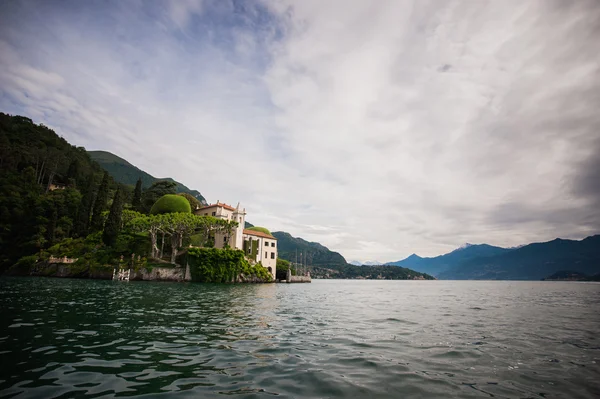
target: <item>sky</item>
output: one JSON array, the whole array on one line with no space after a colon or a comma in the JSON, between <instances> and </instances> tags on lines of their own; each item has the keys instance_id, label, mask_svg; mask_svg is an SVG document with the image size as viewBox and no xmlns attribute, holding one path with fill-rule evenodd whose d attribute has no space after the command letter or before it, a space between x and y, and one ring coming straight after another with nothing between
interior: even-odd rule
<instances>
[{"instance_id":1,"label":"sky","mask_svg":"<svg viewBox=\"0 0 600 399\"><path fill-rule=\"evenodd\" d=\"M321 243L354 261L395 261L410 255L437 256L468 242L509 247L561 237L579 239L600 232L600 2L594 0L392 1L231 1L227 0L119 1L14 1L0 2L0 112L26 116L48 126L77 146L112 152L156 177L171 177L200 192L212 203L218 201L245 206L251 223Z\"/></svg>"}]
</instances>

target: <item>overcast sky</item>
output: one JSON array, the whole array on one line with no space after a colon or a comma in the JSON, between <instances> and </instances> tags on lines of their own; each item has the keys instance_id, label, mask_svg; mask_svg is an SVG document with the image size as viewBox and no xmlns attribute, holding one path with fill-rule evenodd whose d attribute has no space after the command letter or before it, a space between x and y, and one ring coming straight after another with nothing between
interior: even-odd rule
<instances>
[{"instance_id":1,"label":"overcast sky","mask_svg":"<svg viewBox=\"0 0 600 399\"><path fill-rule=\"evenodd\" d=\"M211 202L243 203L250 222L324 244L351 260L395 261L411 254L434 256L449 251L466 242L510 246L556 238L580 238L600 232L600 7L598 0L393 1L131 1L0 1L0 111L24 115L47 125L75 145L113 152L156 177L171 177L200 192Z\"/></svg>"}]
</instances>

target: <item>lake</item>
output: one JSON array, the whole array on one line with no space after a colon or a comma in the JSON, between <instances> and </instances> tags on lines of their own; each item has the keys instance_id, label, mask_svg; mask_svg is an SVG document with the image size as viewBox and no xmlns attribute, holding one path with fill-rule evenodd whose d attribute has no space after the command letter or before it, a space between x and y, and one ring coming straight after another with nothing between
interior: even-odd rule
<instances>
[{"instance_id":1,"label":"lake","mask_svg":"<svg viewBox=\"0 0 600 399\"><path fill-rule=\"evenodd\" d=\"M275 396L282 398L437 398L441 397L484 398L596 398L600 396L600 284L571 282L397 281L315 280L310 284L218 285L179 283L120 282L40 278L0 278L0 397L42 398L146 396L151 397L224 397L263 398Z\"/></svg>"}]
</instances>

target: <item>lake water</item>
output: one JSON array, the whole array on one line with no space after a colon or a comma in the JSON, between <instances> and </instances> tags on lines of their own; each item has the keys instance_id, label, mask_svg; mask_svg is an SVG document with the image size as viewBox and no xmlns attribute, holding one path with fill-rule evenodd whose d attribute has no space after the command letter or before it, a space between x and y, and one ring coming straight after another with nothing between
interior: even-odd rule
<instances>
[{"instance_id":1,"label":"lake water","mask_svg":"<svg viewBox=\"0 0 600 399\"><path fill-rule=\"evenodd\" d=\"M99 281L33 278L4 278L0 282L0 397L42 398L146 396L151 397L235 397L394 398L438 398L442 397L481 398L600 398L600 284L565 282L391 281L316 280L312 284L226 285Z\"/></svg>"}]
</instances>

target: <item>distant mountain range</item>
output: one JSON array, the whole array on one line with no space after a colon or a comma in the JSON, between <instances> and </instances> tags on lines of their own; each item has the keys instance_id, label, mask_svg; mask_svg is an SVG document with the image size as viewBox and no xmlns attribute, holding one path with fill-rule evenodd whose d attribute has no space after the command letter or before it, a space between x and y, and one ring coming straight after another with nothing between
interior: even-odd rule
<instances>
[{"instance_id":1,"label":"distant mountain range","mask_svg":"<svg viewBox=\"0 0 600 399\"><path fill-rule=\"evenodd\" d=\"M467 260L474 258L491 256L500 254L512 250L485 244L474 245L470 244L466 244L447 254L435 257L421 257L415 254L411 255L405 259L400 261L387 263L391 265L409 268L436 276Z\"/></svg>"},{"instance_id":2,"label":"distant mountain range","mask_svg":"<svg viewBox=\"0 0 600 399\"><path fill-rule=\"evenodd\" d=\"M595 235L579 241L558 239L548 242L531 244L513 248L503 248L491 246L486 244L474 245L466 245L445 255L429 258L423 258L414 254L403 260L389 264L408 268L433 275L441 279L479 279L502 280L538 280L546 278L560 271L567 270L588 275L594 275L600 273L600 235Z\"/></svg>"},{"instance_id":3,"label":"distant mountain range","mask_svg":"<svg viewBox=\"0 0 600 399\"><path fill-rule=\"evenodd\" d=\"M383 265L383 263L378 261L366 261L362 262L357 260L353 260L348 262L349 264L359 266L365 265L366 266L379 266Z\"/></svg>"},{"instance_id":4,"label":"distant mountain range","mask_svg":"<svg viewBox=\"0 0 600 399\"><path fill-rule=\"evenodd\" d=\"M204 205L208 205L206 200L199 191L190 189L181 183L169 177L165 178L157 178L140 169L114 154L106 151L87 151L91 158L95 161L113 177L115 181L123 184L135 186L139 177L142 179L142 186L144 189L150 187L155 181L171 181L177 183L177 193L188 193L195 197Z\"/></svg>"}]
</instances>

